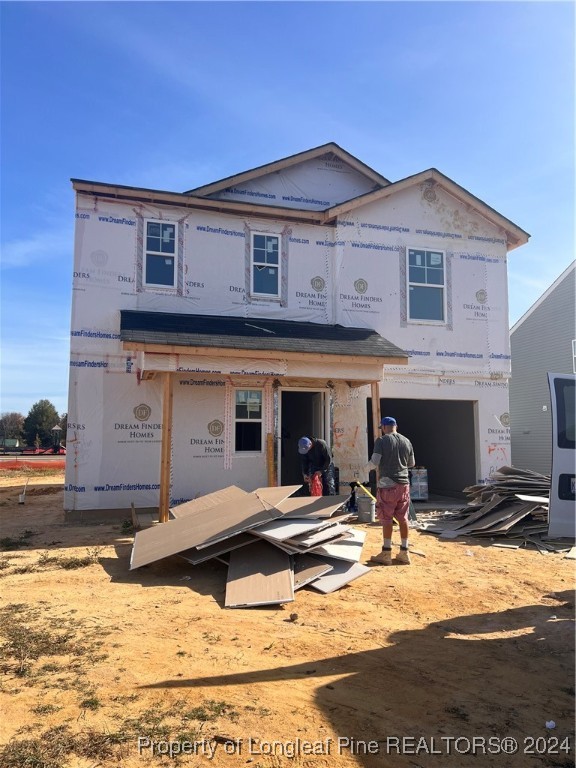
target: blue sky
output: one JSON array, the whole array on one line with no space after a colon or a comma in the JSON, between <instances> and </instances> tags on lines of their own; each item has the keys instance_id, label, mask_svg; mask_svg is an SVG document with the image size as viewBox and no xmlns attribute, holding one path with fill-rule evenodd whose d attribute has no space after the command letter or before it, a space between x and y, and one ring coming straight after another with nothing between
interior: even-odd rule
<instances>
[{"instance_id":1,"label":"blue sky","mask_svg":"<svg viewBox=\"0 0 576 768\"><path fill-rule=\"evenodd\" d=\"M1 300L1 412L18 411L26 415L34 402L47 397L62 414L67 402L74 207L70 177L182 191L333 140L392 181L435 167L530 233L531 241L509 255L510 325L518 320L574 259L574 4L570 2L132 2L1 2Z\"/></svg>"}]
</instances>

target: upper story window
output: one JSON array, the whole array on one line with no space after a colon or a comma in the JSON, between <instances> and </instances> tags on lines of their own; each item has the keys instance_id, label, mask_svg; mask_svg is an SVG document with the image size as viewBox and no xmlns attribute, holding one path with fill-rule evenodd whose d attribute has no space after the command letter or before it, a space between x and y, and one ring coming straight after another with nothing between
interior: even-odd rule
<instances>
[{"instance_id":1,"label":"upper story window","mask_svg":"<svg viewBox=\"0 0 576 768\"><path fill-rule=\"evenodd\" d=\"M445 255L442 251L408 248L408 321L419 321L445 322L445 290L446 286L445 271Z\"/></svg>"},{"instance_id":2,"label":"upper story window","mask_svg":"<svg viewBox=\"0 0 576 768\"><path fill-rule=\"evenodd\" d=\"M252 232L251 237L251 295L272 298L280 298L280 235Z\"/></svg>"},{"instance_id":3,"label":"upper story window","mask_svg":"<svg viewBox=\"0 0 576 768\"><path fill-rule=\"evenodd\" d=\"M262 402L262 390L236 390L235 397L235 452L262 452L262 431L263 425Z\"/></svg>"},{"instance_id":4,"label":"upper story window","mask_svg":"<svg viewBox=\"0 0 576 768\"><path fill-rule=\"evenodd\" d=\"M144 275L143 284L149 287L176 288L177 284L176 258L177 224L173 222L146 220L145 225Z\"/></svg>"}]
</instances>

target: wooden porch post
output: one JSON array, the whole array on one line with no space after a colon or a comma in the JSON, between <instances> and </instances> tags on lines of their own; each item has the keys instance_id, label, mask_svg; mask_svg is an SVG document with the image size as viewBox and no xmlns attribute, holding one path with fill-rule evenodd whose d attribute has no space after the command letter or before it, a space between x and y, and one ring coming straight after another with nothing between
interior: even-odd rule
<instances>
[{"instance_id":1,"label":"wooden porch post","mask_svg":"<svg viewBox=\"0 0 576 768\"><path fill-rule=\"evenodd\" d=\"M372 411L373 433L374 441L380 436L380 423L381 419L380 402L379 382L371 382L371 389Z\"/></svg>"},{"instance_id":2,"label":"wooden porch post","mask_svg":"<svg viewBox=\"0 0 576 768\"><path fill-rule=\"evenodd\" d=\"M171 458L172 416L173 408L173 378L170 372L164 372L163 377L162 424L161 460L160 473L159 523L167 522L169 518L169 508L170 492Z\"/></svg>"},{"instance_id":3,"label":"wooden porch post","mask_svg":"<svg viewBox=\"0 0 576 768\"><path fill-rule=\"evenodd\" d=\"M269 487L276 487L277 485L276 475L274 463L274 435L271 433L266 433L266 447L267 469L267 481Z\"/></svg>"}]
</instances>

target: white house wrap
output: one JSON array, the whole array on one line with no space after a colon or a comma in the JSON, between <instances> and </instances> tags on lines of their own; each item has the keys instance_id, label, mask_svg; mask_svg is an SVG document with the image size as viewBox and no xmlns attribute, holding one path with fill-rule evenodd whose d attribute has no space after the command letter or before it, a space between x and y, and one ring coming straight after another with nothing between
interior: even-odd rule
<instances>
[{"instance_id":1,"label":"white house wrap","mask_svg":"<svg viewBox=\"0 0 576 768\"><path fill-rule=\"evenodd\" d=\"M382 411L397 417L399 428L414 444L417 464L427 467L430 492L455 493L488 477L493 469L510 462L508 383L510 371L506 258L508 250L527 242L528 234L435 169L392 183L333 143L185 193L174 193L74 180L77 199L71 342L65 507L71 511L158 507L164 481L171 505L234 484L249 491L261 485L300 483L296 443L301 434L316 434L330 441L343 484L364 471L374 434L373 415ZM171 410L170 445L162 444L168 390Z\"/></svg>"}]
</instances>

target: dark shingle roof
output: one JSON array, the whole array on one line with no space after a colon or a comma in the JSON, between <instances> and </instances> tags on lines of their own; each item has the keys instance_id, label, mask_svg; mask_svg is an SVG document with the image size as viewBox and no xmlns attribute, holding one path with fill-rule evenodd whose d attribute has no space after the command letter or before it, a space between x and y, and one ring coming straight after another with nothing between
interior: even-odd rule
<instances>
[{"instance_id":1,"label":"dark shingle roof","mask_svg":"<svg viewBox=\"0 0 576 768\"><path fill-rule=\"evenodd\" d=\"M210 316L128 310L122 310L120 333L122 341L147 344L225 348L233 348L241 350L263 350L357 356L409 358L407 353L371 329L345 327L338 325L332 325L271 319Z\"/></svg>"}]
</instances>

